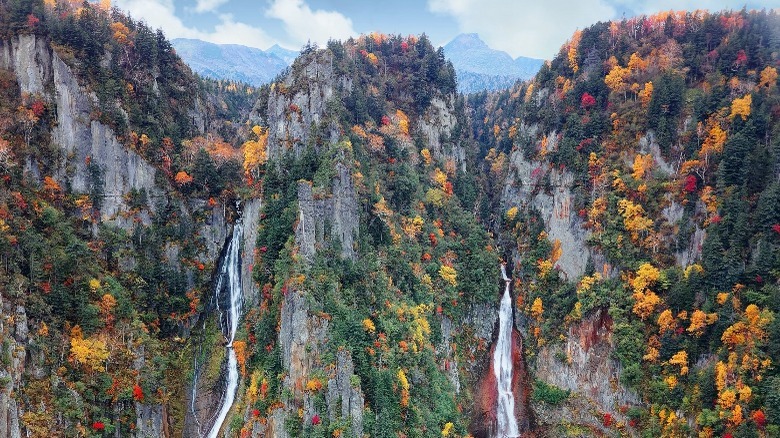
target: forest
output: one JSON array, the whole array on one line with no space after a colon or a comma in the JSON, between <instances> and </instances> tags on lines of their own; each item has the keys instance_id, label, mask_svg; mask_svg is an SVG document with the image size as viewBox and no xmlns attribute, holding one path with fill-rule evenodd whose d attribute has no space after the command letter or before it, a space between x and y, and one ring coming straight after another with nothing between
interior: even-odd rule
<instances>
[{"instance_id":1,"label":"forest","mask_svg":"<svg viewBox=\"0 0 780 438\"><path fill-rule=\"evenodd\" d=\"M775 11L671 12L598 23L575 33L533 79L501 91L459 95L454 67L426 36L372 34L305 47L289 69L263 88L197 77L178 57L165 35L104 2L0 0L0 409L0 437L12 436L14 426L28 436L194 436L218 403L225 356L219 325L218 270L236 221L243 220L244 312L233 347L241 377L235 402L222 431L229 437L487 437L495 420L495 380L490 380L503 262L512 278L515 396L524 436L780 437L780 176L780 18ZM594 402L584 389L543 378L548 356L561 369L585 368L568 344L607 344L616 379L599 383L598 392L630 394L614 404ZM596 318L607 328L592 341L573 337ZM10 60L34 59L26 70L40 72L39 85ZM106 155L114 143L121 154Z\"/></svg>"}]
</instances>

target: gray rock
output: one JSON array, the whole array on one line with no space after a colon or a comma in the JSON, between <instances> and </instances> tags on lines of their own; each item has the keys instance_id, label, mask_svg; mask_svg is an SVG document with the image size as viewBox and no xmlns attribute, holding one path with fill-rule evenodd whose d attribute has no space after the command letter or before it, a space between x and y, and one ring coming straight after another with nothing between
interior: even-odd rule
<instances>
[{"instance_id":1,"label":"gray rock","mask_svg":"<svg viewBox=\"0 0 780 438\"><path fill-rule=\"evenodd\" d=\"M452 132L457 122L454 109L454 96L437 97L432 98L430 106L422 116L420 116L417 122L417 130L426 142L434 158L439 161L453 160L462 171L466 171L465 164L465 147L454 143L451 138Z\"/></svg>"},{"instance_id":2,"label":"gray rock","mask_svg":"<svg viewBox=\"0 0 780 438\"><path fill-rule=\"evenodd\" d=\"M151 405L135 402L135 408L137 415L135 435L136 438L154 438L163 437L163 407L160 405Z\"/></svg>"},{"instance_id":3,"label":"gray rock","mask_svg":"<svg viewBox=\"0 0 780 438\"><path fill-rule=\"evenodd\" d=\"M325 111L327 102L333 97L337 80L333 71L332 63L317 58L303 65L306 61L300 60L292 67L299 72L288 74L283 82L274 84L269 95L267 111L268 139L268 160L277 160L283 157L288 152L292 151L295 157L299 158L311 136L310 126L320 124Z\"/></svg>"},{"instance_id":4,"label":"gray rock","mask_svg":"<svg viewBox=\"0 0 780 438\"><path fill-rule=\"evenodd\" d=\"M5 301L0 290L0 338L7 341L0 343L0 356L12 358L8 367L0 367L0 438L21 438L22 431L20 421L23 412L18 405L14 394L21 390L23 385L22 378L24 371L27 352L25 343L28 335L26 312L23 306L14 306L9 302Z\"/></svg>"},{"instance_id":5,"label":"gray rock","mask_svg":"<svg viewBox=\"0 0 780 438\"><path fill-rule=\"evenodd\" d=\"M51 78L51 59L50 52L45 41L32 34L27 35L20 35L12 40L9 46L0 42L0 67L14 71L22 93L31 94L45 94L44 86Z\"/></svg>"},{"instance_id":6,"label":"gray rock","mask_svg":"<svg viewBox=\"0 0 780 438\"><path fill-rule=\"evenodd\" d=\"M57 107L57 123L52 133L53 141L61 149L63 158L58 176L60 180L69 180L72 191L76 193L90 193L92 185L101 181L93 181L91 169L98 169L102 180L101 191L103 195L101 213L103 221L112 221L116 225L129 230L132 226L132 222L121 218L117 213L130 210L125 201L125 195L132 190L145 191L150 200L149 207L153 209L157 199L164 197L173 189L165 183L162 188L155 179L156 169L135 152L127 148L119 142L112 129L99 122L90 120L90 113L95 102L83 92L70 68L55 54L52 60L54 87L56 95L55 100Z\"/></svg>"},{"instance_id":7,"label":"gray rock","mask_svg":"<svg viewBox=\"0 0 780 438\"><path fill-rule=\"evenodd\" d=\"M316 368L316 359L325 342L328 326L328 321L309 314L309 305L303 293L295 290L289 290L283 301L279 334L279 340L282 353L282 365L288 372L284 385L291 389L296 399L302 398L302 388L299 384L304 383L309 373Z\"/></svg>"},{"instance_id":8,"label":"gray rock","mask_svg":"<svg viewBox=\"0 0 780 438\"><path fill-rule=\"evenodd\" d=\"M452 343L454 329L450 318L443 314L440 319L441 341L436 350L437 354L444 358L444 370L451 384L452 384L456 394L460 393L460 378L457 363L453 356Z\"/></svg>"},{"instance_id":9,"label":"gray rock","mask_svg":"<svg viewBox=\"0 0 780 438\"><path fill-rule=\"evenodd\" d=\"M556 344L543 347L537 356L534 372L536 378L563 389L569 390L578 395L587 399L589 403L600 411L613 413L619 420L625 420L616 408L623 406L640 405L640 400L637 394L621 385L619 379L622 369L620 363L611 358L615 347L612 337L612 319L605 311L599 310L580 321L570 326L567 336L563 344Z\"/></svg>"},{"instance_id":10,"label":"gray rock","mask_svg":"<svg viewBox=\"0 0 780 438\"><path fill-rule=\"evenodd\" d=\"M260 214L262 203L260 199L257 198L246 201L242 206L243 234L242 265L242 293L246 307L256 306L259 302L259 292L256 283L252 279L252 267L254 264L254 256L257 237Z\"/></svg>"},{"instance_id":11,"label":"gray rock","mask_svg":"<svg viewBox=\"0 0 780 438\"><path fill-rule=\"evenodd\" d=\"M351 357L348 352L344 350L340 350L337 354L336 361L336 368L333 378L329 379L327 387L326 400L330 422L349 419L352 426L352 436L357 437L363 437L363 412L364 398L359 383L356 387L352 385L352 379L354 375L354 366Z\"/></svg>"},{"instance_id":12,"label":"gray rock","mask_svg":"<svg viewBox=\"0 0 780 438\"><path fill-rule=\"evenodd\" d=\"M330 236L330 240L336 239L340 244L342 257L352 259L356 257L355 247L359 226L358 204L354 184L350 170L341 163L336 163L336 170L337 174L332 181L332 196L314 198L311 184L304 181L298 182L298 196L299 218L295 233L301 256L310 264L313 262L317 249L329 243L326 236Z\"/></svg>"},{"instance_id":13,"label":"gray rock","mask_svg":"<svg viewBox=\"0 0 780 438\"><path fill-rule=\"evenodd\" d=\"M587 246L586 241L588 235L572 207L574 200L571 189L575 179L570 172L551 168L548 163L527 161L523 156L522 147L510 154L510 170L502 197L502 203L506 209L513 206L536 209L541 215L550 241L560 240L562 253L556 265L568 281L573 281L584 274L587 263L593 251ZM547 136L550 140L548 146L551 150L557 147L555 132ZM549 193L542 190L542 182L549 177L551 189Z\"/></svg>"}]
</instances>

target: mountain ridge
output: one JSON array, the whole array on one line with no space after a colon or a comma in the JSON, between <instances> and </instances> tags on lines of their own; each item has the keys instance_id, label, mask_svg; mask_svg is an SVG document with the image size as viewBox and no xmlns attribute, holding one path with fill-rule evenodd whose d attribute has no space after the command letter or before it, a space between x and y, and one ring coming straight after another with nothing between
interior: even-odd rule
<instances>
[{"instance_id":1,"label":"mountain ridge","mask_svg":"<svg viewBox=\"0 0 780 438\"><path fill-rule=\"evenodd\" d=\"M490 48L476 33L459 34L443 47L446 56L452 61L459 79L459 92L468 93L486 90L493 90L509 88L518 80L526 80L532 78L543 64L543 60L520 56L514 59L506 52Z\"/></svg>"},{"instance_id":2,"label":"mountain ridge","mask_svg":"<svg viewBox=\"0 0 780 438\"><path fill-rule=\"evenodd\" d=\"M178 38L171 41L177 53L192 70L202 76L219 80L240 81L254 86L258 86L268 83L291 64L297 52L285 49L277 45L272 46L266 51L260 49L237 44L217 44L195 39Z\"/></svg>"}]
</instances>

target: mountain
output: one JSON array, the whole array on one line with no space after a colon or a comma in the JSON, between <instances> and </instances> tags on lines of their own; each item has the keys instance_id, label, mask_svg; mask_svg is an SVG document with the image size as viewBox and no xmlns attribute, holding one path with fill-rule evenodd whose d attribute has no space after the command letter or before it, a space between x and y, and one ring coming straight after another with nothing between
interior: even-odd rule
<instances>
[{"instance_id":1,"label":"mountain","mask_svg":"<svg viewBox=\"0 0 780 438\"><path fill-rule=\"evenodd\" d=\"M291 65L296 58L299 54L299 52L283 48L277 44L275 44L265 51L267 53L275 56L283 60L287 65Z\"/></svg>"},{"instance_id":2,"label":"mountain","mask_svg":"<svg viewBox=\"0 0 780 438\"><path fill-rule=\"evenodd\" d=\"M444 46L445 55L451 60L456 70L459 81L459 92L470 93L478 91L504 89L512 85L519 79L526 80L534 76L543 63L543 60L524 57L513 58L505 52L493 49L480 39L478 34L460 34Z\"/></svg>"},{"instance_id":3,"label":"mountain","mask_svg":"<svg viewBox=\"0 0 780 438\"><path fill-rule=\"evenodd\" d=\"M305 50L272 83L258 87L195 77L163 34L103 4L0 1L0 438L31 436L169 436L318 437L672 436L771 437L780 435L780 195L780 16L768 11L669 12L596 24L577 32L532 79L492 93L457 94L455 67L425 37L372 34Z\"/></svg>"},{"instance_id":4,"label":"mountain","mask_svg":"<svg viewBox=\"0 0 780 438\"><path fill-rule=\"evenodd\" d=\"M274 45L267 51L235 44L216 44L194 39L185 39L179 38L171 41L178 55L197 73L202 76L211 78L238 81L257 86L268 83L291 64L297 53Z\"/></svg>"},{"instance_id":5,"label":"mountain","mask_svg":"<svg viewBox=\"0 0 780 438\"><path fill-rule=\"evenodd\" d=\"M532 80L501 92L469 97L473 137L486 160L493 216L488 222L499 222L498 238L511 248L519 309L525 307L526 357L532 357L533 392L531 398L537 428L558 437L573 429L586 428L594 435L747 437L778 434L780 422L780 369L771 365L780 360L780 107L777 54L780 49L780 16L773 12L743 10L719 12L670 12L596 24L577 32Z\"/></svg>"}]
</instances>

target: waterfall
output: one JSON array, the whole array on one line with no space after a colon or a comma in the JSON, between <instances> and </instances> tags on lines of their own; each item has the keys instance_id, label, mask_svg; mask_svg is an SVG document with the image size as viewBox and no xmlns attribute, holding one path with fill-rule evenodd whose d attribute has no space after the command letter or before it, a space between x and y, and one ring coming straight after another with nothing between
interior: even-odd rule
<instances>
[{"instance_id":1,"label":"waterfall","mask_svg":"<svg viewBox=\"0 0 780 438\"><path fill-rule=\"evenodd\" d=\"M222 332L225 337L228 362L227 384L221 399L221 406L215 421L207 436L211 438L217 438L220 430L234 402L239 379L236 354L233 348L233 344L242 310L241 269L239 251L241 237L243 233L241 224L237 222L233 230L233 234L220 268L215 291L215 296ZM220 294L225 287L229 295L229 309L221 309L220 304Z\"/></svg>"},{"instance_id":2,"label":"waterfall","mask_svg":"<svg viewBox=\"0 0 780 438\"><path fill-rule=\"evenodd\" d=\"M497 424L496 438L502 438L519 437L519 431L517 421L515 417L514 400L512 389L513 366L512 361L512 333L513 317L510 290L511 279L506 276L505 265L502 264L501 269L503 279L505 283L504 293L500 304L499 325L499 334L493 357L493 369L497 382L498 398L496 410Z\"/></svg>"}]
</instances>

